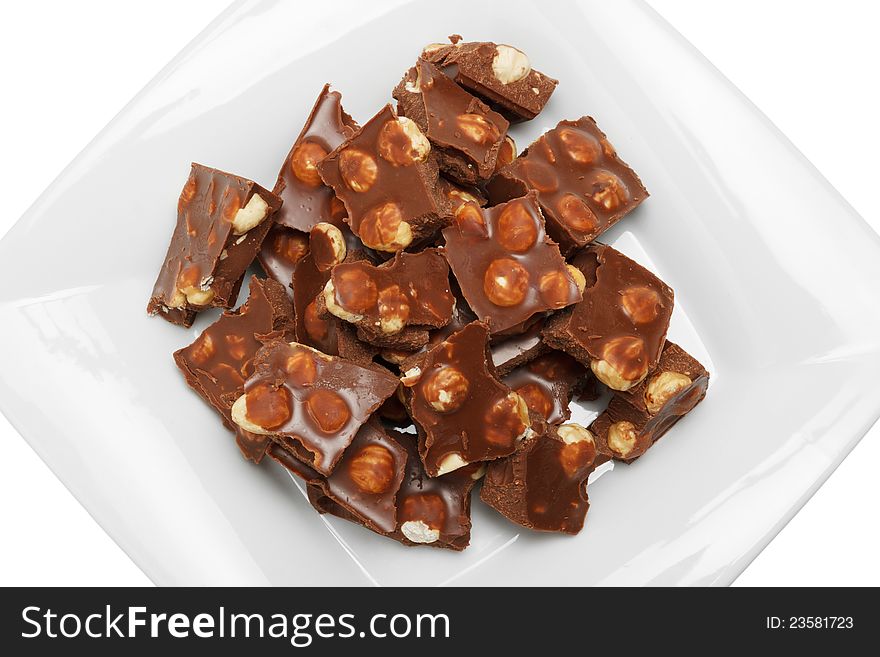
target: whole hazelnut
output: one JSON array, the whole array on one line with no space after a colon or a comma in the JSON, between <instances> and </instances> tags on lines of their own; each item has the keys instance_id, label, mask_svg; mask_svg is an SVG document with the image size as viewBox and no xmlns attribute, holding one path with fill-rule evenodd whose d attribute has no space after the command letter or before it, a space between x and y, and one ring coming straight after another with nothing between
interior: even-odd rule
<instances>
[{"instance_id":1,"label":"whole hazelnut","mask_svg":"<svg viewBox=\"0 0 880 657\"><path fill-rule=\"evenodd\" d=\"M336 302L344 309L350 312L363 314L377 304L378 294L376 285L369 273L360 265L355 264L337 267L332 274L332 281L334 286Z\"/></svg>"},{"instance_id":2,"label":"whole hazelnut","mask_svg":"<svg viewBox=\"0 0 880 657\"><path fill-rule=\"evenodd\" d=\"M343 181L353 192L363 193L369 190L375 182L378 174L377 164L371 155L361 150L354 148L347 148L338 155L338 170Z\"/></svg>"},{"instance_id":3,"label":"whole hazelnut","mask_svg":"<svg viewBox=\"0 0 880 657\"><path fill-rule=\"evenodd\" d=\"M430 376L425 378L421 386L421 393L427 403L436 411L440 413L450 413L458 410L467 398L470 386L468 380L461 371L450 365L446 365L435 370Z\"/></svg>"},{"instance_id":4,"label":"whole hazelnut","mask_svg":"<svg viewBox=\"0 0 880 657\"><path fill-rule=\"evenodd\" d=\"M305 403L309 416L322 432L330 434L340 431L348 422L351 416L348 405L340 395L332 390L322 388L314 390L306 399Z\"/></svg>"},{"instance_id":5,"label":"whole hazelnut","mask_svg":"<svg viewBox=\"0 0 880 657\"><path fill-rule=\"evenodd\" d=\"M602 153L601 146L598 140L593 136L582 131L571 128L562 128L559 133L559 138L563 145L564 152L574 161L580 164L587 165L595 164L600 158Z\"/></svg>"},{"instance_id":6,"label":"whole hazelnut","mask_svg":"<svg viewBox=\"0 0 880 657\"><path fill-rule=\"evenodd\" d=\"M460 132L469 140L478 144L486 145L491 144L499 140L500 136L500 132L497 126L481 114L471 113L465 113L456 117L456 124Z\"/></svg>"},{"instance_id":7,"label":"whole hazelnut","mask_svg":"<svg viewBox=\"0 0 880 657\"><path fill-rule=\"evenodd\" d=\"M426 160L430 151L430 144L428 140L415 123L407 117L399 117L395 120L389 120L381 127L377 141L377 149L380 156L395 166L407 166Z\"/></svg>"},{"instance_id":8,"label":"whole hazelnut","mask_svg":"<svg viewBox=\"0 0 880 657\"><path fill-rule=\"evenodd\" d=\"M629 318L636 324L645 324L651 322L658 316L660 307L662 306L659 294L653 289L643 286L635 286L626 289L621 294L621 306Z\"/></svg>"},{"instance_id":9,"label":"whole hazelnut","mask_svg":"<svg viewBox=\"0 0 880 657\"><path fill-rule=\"evenodd\" d=\"M408 297L401 291L399 285L392 285L378 293L378 311L381 331L387 335L399 333L405 327L410 315L410 306Z\"/></svg>"},{"instance_id":10,"label":"whole hazelnut","mask_svg":"<svg viewBox=\"0 0 880 657\"><path fill-rule=\"evenodd\" d=\"M510 307L518 305L524 301L529 289L529 273L521 264L511 258L500 258L491 262L484 275L483 289L488 300L499 307Z\"/></svg>"},{"instance_id":11,"label":"whole hazelnut","mask_svg":"<svg viewBox=\"0 0 880 657\"><path fill-rule=\"evenodd\" d=\"M609 171L600 170L593 173L592 178L592 199L597 203L601 205L607 210L613 212L629 201L629 192L626 186L621 179Z\"/></svg>"},{"instance_id":12,"label":"whole hazelnut","mask_svg":"<svg viewBox=\"0 0 880 657\"><path fill-rule=\"evenodd\" d=\"M670 371L664 371L651 377L646 388L644 396L647 410L653 415L658 413L670 400L691 386L692 382L691 378L682 373Z\"/></svg>"},{"instance_id":13,"label":"whole hazelnut","mask_svg":"<svg viewBox=\"0 0 880 657\"><path fill-rule=\"evenodd\" d=\"M607 439L607 445L616 456L625 459L635 455L639 441L639 436L635 426L630 421L620 421L610 425L608 430Z\"/></svg>"},{"instance_id":14,"label":"whole hazelnut","mask_svg":"<svg viewBox=\"0 0 880 657\"><path fill-rule=\"evenodd\" d=\"M328 152L324 147L313 141L305 140L298 144L291 155L290 162L290 167L293 174L296 178L306 185L313 187L317 187L323 184L317 169L317 164L327 156Z\"/></svg>"},{"instance_id":15,"label":"whole hazelnut","mask_svg":"<svg viewBox=\"0 0 880 657\"><path fill-rule=\"evenodd\" d=\"M550 271L544 274L539 281L539 291L543 300L553 309L559 309L576 302L579 298L577 285L572 279L570 271L566 268L565 270Z\"/></svg>"},{"instance_id":16,"label":"whole hazelnut","mask_svg":"<svg viewBox=\"0 0 880 657\"><path fill-rule=\"evenodd\" d=\"M457 226L460 232L464 235L483 237L487 237L488 233L482 211L476 203L467 202L459 206L456 211L454 217Z\"/></svg>"},{"instance_id":17,"label":"whole hazelnut","mask_svg":"<svg viewBox=\"0 0 880 657\"><path fill-rule=\"evenodd\" d=\"M348 472L351 479L362 492L377 495L383 493L389 488L394 478L394 458L390 451L382 445L371 444L362 448L351 460L348 467Z\"/></svg>"},{"instance_id":18,"label":"whole hazelnut","mask_svg":"<svg viewBox=\"0 0 880 657\"><path fill-rule=\"evenodd\" d=\"M502 44L498 44L492 62L492 70L495 78L500 82L505 85L513 83L523 79L530 73L531 69L528 57L521 51L513 47Z\"/></svg>"},{"instance_id":19,"label":"whole hazelnut","mask_svg":"<svg viewBox=\"0 0 880 657\"><path fill-rule=\"evenodd\" d=\"M528 251L536 244L538 237L538 226L535 218L524 203L515 200L508 203L501 212L498 219L498 225L497 240L504 248L514 253L524 253Z\"/></svg>"},{"instance_id":20,"label":"whole hazelnut","mask_svg":"<svg viewBox=\"0 0 880 657\"><path fill-rule=\"evenodd\" d=\"M388 202L371 209L363 216L358 229L359 236L365 245L371 248L382 251L397 251L408 246L412 241L413 237L410 224L404 221L399 207L394 202Z\"/></svg>"},{"instance_id":21,"label":"whole hazelnut","mask_svg":"<svg viewBox=\"0 0 880 657\"><path fill-rule=\"evenodd\" d=\"M488 410L485 417L486 430L485 435L488 442L501 447L511 447L524 436L530 425L529 410L526 402L517 392L512 392L496 401Z\"/></svg>"},{"instance_id":22,"label":"whole hazelnut","mask_svg":"<svg viewBox=\"0 0 880 657\"><path fill-rule=\"evenodd\" d=\"M587 205L584 200L572 193L566 193L560 200L557 205L558 214L563 223L575 230L585 233L591 233L598 228L598 219L593 211Z\"/></svg>"},{"instance_id":23,"label":"whole hazelnut","mask_svg":"<svg viewBox=\"0 0 880 657\"><path fill-rule=\"evenodd\" d=\"M548 392L537 383L531 382L519 387L514 391L524 399L528 408L542 416L545 420L549 419L554 409L554 403Z\"/></svg>"},{"instance_id":24,"label":"whole hazelnut","mask_svg":"<svg viewBox=\"0 0 880 657\"><path fill-rule=\"evenodd\" d=\"M591 369L598 379L614 390L625 391L642 381L647 374L648 366L644 340L636 336L625 335L613 338L604 345L602 352L602 359L591 361Z\"/></svg>"}]
</instances>

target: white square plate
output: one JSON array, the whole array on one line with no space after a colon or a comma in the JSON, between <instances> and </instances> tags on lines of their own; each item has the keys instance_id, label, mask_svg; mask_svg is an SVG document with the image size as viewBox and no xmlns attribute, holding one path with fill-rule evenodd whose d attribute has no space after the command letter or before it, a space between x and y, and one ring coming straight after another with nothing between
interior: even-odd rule
<instances>
[{"instance_id":1,"label":"white square plate","mask_svg":"<svg viewBox=\"0 0 880 657\"><path fill-rule=\"evenodd\" d=\"M508 1L501 13L493 3L449 0L438 13L429 2L324 1L304 22L298 3L246 1L231 6L146 87L57 180L0 243L0 327L0 409L120 546L159 584L729 584L804 503L880 415L880 303L880 239L776 129L680 36L642 3ZM585 529L577 538L527 534L475 503L473 545L464 554L409 548L314 514L279 467L256 467L242 460L212 411L188 390L169 356L215 317L202 317L190 331L145 316L144 307L174 223L176 199L192 160L233 171L270 186L320 87L328 79L343 92L346 109L363 122L380 107L421 46L462 30L466 38L496 40L522 46L537 67L562 81L544 115L515 131L521 146L561 119L591 114L652 191L652 198L606 237L651 267L676 290L677 307L671 336L711 364L714 380L709 398L644 459L607 475L590 487L591 509Z\"/></svg>"}]
</instances>

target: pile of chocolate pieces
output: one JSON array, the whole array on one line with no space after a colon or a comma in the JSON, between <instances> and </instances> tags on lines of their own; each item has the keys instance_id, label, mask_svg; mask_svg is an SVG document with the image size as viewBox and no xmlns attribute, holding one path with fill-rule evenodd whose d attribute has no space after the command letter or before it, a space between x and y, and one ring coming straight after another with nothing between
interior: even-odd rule
<instances>
[{"instance_id":1,"label":"pile of chocolate pieces","mask_svg":"<svg viewBox=\"0 0 880 657\"><path fill-rule=\"evenodd\" d=\"M212 307L228 309L191 344L173 355L188 384L217 411L245 456L258 463L267 455L306 482L312 506L405 544L462 550L470 542L470 490L482 479L480 499L515 523L531 529L574 534L582 529L588 508L586 485L590 473L610 459L632 463L705 396L709 375L700 363L665 337L673 307L673 290L636 262L596 239L649 196L645 188L590 117L562 121L517 155L509 124L535 118L559 82L533 69L524 52L507 45L453 38L450 43L429 45L393 91L398 106L387 105L361 127L342 110L340 94L324 86L271 191L245 178L195 164L179 198L177 224L147 311L188 328L198 313ZM614 393L608 406L588 428L568 422L572 397L595 398L604 385ZM246 302L233 311L247 269L256 258L267 277L252 276Z\"/></svg>"}]
</instances>

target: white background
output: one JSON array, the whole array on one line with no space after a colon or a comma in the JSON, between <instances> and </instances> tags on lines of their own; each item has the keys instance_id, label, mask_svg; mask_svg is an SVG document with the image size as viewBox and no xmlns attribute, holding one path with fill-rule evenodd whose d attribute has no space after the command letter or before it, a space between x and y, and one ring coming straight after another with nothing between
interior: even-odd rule
<instances>
[{"instance_id":1,"label":"white background","mask_svg":"<svg viewBox=\"0 0 880 657\"><path fill-rule=\"evenodd\" d=\"M880 231L880 204L877 200L880 144L880 99L875 68L880 60L880 4L863 1L730 0L722 3L691 0L650 0L650 4L673 24L778 125L875 229ZM153 0L147 4L102 0L29 0L4 6L4 33L0 43L0 86L6 99L0 106L0 178L3 182L4 207L0 217L1 236L114 114L227 3L223 0ZM106 535L0 415L0 585L150 585L149 580ZM876 521L880 490L880 424L874 428L808 504L739 578L737 585L880 585L880 523Z\"/></svg>"}]
</instances>

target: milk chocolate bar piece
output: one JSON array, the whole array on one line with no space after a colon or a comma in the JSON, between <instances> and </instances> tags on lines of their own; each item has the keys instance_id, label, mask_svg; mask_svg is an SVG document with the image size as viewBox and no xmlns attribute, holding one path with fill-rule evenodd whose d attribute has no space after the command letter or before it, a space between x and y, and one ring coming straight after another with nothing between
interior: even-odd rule
<instances>
[{"instance_id":1,"label":"milk chocolate bar piece","mask_svg":"<svg viewBox=\"0 0 880 657\"><path fill-rule=\"evenodd\" d=\"M258 253L258 260L265 274L285 287L287 295L292 299L293 293L291 285L293 273L296 265L308 252L309 248L308 235L300 231L282 226L276 222L271 228Z\"/></svg>"},{"instance_id":2,"label":"milk chocolate bar piece","mask_svg":"<svg viewBox=\"0 0 880 657\"><path fill-rule=\"evenodd\" d=\"M436 184L435 193L449 217L453 216L460 206L464 203L470 202L482 207L486 204L487 200L484 194L478 187L470 185L464 185L450 180L441 175L438 179Z\"/></svg>"},{"instance_id":3,"label":"milk chocolate bar piece","mask_svg":"<svg viewBox=\"0 0 880 657\"><path fill-rule=\"evenodd\" d=\"M360 428L388 397L398 388L398 379L380 367L365 367L344 359L327 355L302 344L272 341L259 350L254 361L254 373L245 383L245 393L236 400L231 409L231 417L237 425L250 432L271 436L320 473L326 475L330 474Z\"/></svg>"},{"instance_id":4,"label":"milk chocolate bar piece","mask_svg":"<svg viewBox=\"0 0 880 657\"><path fill-rule=\"evenodd\" d=\"M599 380L614 390L625 391L639 384L658 363L673 309L674 291L652 273L610 246L597 244L589 246L573 260L572 264L580 270L586 281L583 299L572 308L551 318L543 332L544 341L552 347L565 351L590 368Z\"/></svg>"},{"instance_id":5,"label":"milk chocolate bar piece","mask_svg":"<svg viewBox=\"0 0 880 657\"><path fill-rule=\"evenodd\" d=\"M295 335L298 342L315 348L329 355L337 355L364 365L371 362L376 350L358 340L353 327L335 317L323 317L319 315L317 301L330 277L331 270L335 265L345 261L352 262L366 257L365 252L352 250L343 238L343 231L330 224L320 222L310 230L311 251L295 264L293 276L292 293L295 316Z\"/></svg>"},{"instance_id":6,"label":"milk chocolate bar piece","mask_svg":"<svg viewBox=\"0 0 880 657\"><path fill-rule=\"evenodd\" d=\"M492 204L521 196L530 190L535 191L547 224L547 230L565 254L594 240L647 198L649 194L635 172L617 156L616 151L591 117L583 117L575 121L562 121L531 144L524 153L499 171L486 187Z\"/></svg>"},{"instance_id":7,"label":"milk chocolate bar piece","mask_svg":"<svg viewBox=\"0 0 880 657\"><path fill-rule=\"evenodd\" d=\"M357 123L342 109L340 92L329 91L329 84L325 84L318 97L305 125L294 143L283 164L273 191L285 202L275 218L277 224L308 233L317 223L326 222L337 224L345 215L345 209L332 190L323 183L317 169L318 163L359 129Z\"/></svg>"},{"instance_id":8,"label":"milk chocolate bar piece","mask_svg":"<svg viewBox=\"0 0 880 657\"><path fill-rule=\"evenodd\" d=\"M482 322L473 322L426 352L405 372L401 380L408 391L407 406L419 432L419 450L428 475L434 477L450 472L471 463L499 458L510 454L529 429L529 415L525 400L499 381L494 374L488 349L488 327Z\"/></svg>"},{"instance_id":9,"label":"milk chocolate bar piece","mask_svg":"<svg viewBox=\"0 0 880 657\"><path fill-rule=\"evenodd\" d=\"M387 105L362 128L317 164L322 180L332 188L344 204L348 214L347 221L353 231L368 248L394 253L432 234L443 224L441 206L434 192L438 177L438 166L428 140L411 119L397 116L391 106Z\"/></svg>"},{"instance_id":10,"label":"milk chocolate bar piece","mask_svg":"<svg viewBox=\"0 0 880 657\"><path fill-rule=\"evenodd\" d=\"M515 369L501 379L503 383L520 395L525 401L530 411L538 414L543 420L554 425L567 421L570 416L569 405L574 393L587 378L589 370L570 356L561 351L551 351Z\"/></svg>"},{"instance_id":11,"label":"milk chocolate bar piece","mask_svg":"<svg viewBox=\"0 0 880 657\"><path fill-rule=\"evenodd\" d=\"M244 382L253 373L253 360L258 350L265 341L288 336L292 328L292 309L283 287L273 280L260 279L255 276L251 278L249 299L237 310L225 312L218 320L204 330L192 344L174 353L174 360L183 373L188 385L219 413L225 426L236 431L238 444L245 457L256 462L262 459L269 441L268 437L249 434L233 423L230 414L232 404L244 391Z\"/></svg>"},{"instance_id":12,"label":"milk chocolate bar piece","mask_svg":"<svg viewBox=\"0 0 880 657\"><path fill-rule=\"evenodd\" d=\"M406 456L406 469L396 497L396 511L397 525L394 531L386 532L375 523L366 522L363 511L340 502L338 495L334 496L318 481L313 481L307 488L309 500L319 513L327 513L364 526L407 545L426 545L460 551L467 547L470 537L471 491L486 469L476 463L435 479L427 475L421 462L413 435L392 430L388 432L398 449L403 449ZM347 452L337 471L343 469L349 457ZM399 452L393 451L395 466ZM336 478L335 472L326 481ZM383 519L389 518L387 512Z\"/></svg>"},{"instance_id":13,"label":"milk chocolate bar piece","mask_svg":"<svg viewBox=\"0 0 880 657\"><path fill-rule=\"evenodd\" d=\"M451 320L455 302L450 286L448 265L437 249L430 248L417 253L398 253L393 260L378 266L363 261L340 264L335 266L318 302L319 316L323 307L329 314L357 326L360 338L374 345L392 347L401 345L394 339L407 329L417 328L423 331L427 343L427 328L438 328L446 325Z\"/></svg>"},{"instance_id":14,"label":"milk chocolate bar piece","mask_svg":"<svg viewBox=\"0 0 880 657\"><path fill-rule=\"evenodd\" d=\"M512 121L530 120L536 117L543 109L559 82L533 69L529 59L522 51L509 45L486 42L461 42L460 35L454 35L450 37L451 44L432 44L423 49L422 58L436 65L459 84L497 108Z\"/></svg>"},{"instance_id":15,"label":"milk chocolate bar piece","mask_svg":"<svg viewBox=\"0 0 880 657\"><path fill-rule=\"evenodd\" d=\"M618 460L631 462L643 454L679 420L690 411L705 397L710 375L700 363L677 345L667 341L657 367L645 381L625 392L615 394L606 410L593 423L590 427L596 437L600 450Z\"/></svg>"},{"instance_id":16,"label":"milk chocolate bar piece","mask_svg":"<svg viewBox=\"0 0 880 657\"><path fill-rule=\"evenodd\" d=\"M587 479L594 468L597 454L596 441L589 431L574 423L556 427L538 422L533 433L524 440L512 456L489 463L481 493L481 500L515 523L534 530L576 534L581 531L589 506L587 491Z\"/></svg>"},{"instance_id":17,"label":"milk chocolate bar piece","mask_svg":"<svg viewBox=\"0 0 880 657\"><path fill-rule=\"evenodd\" d=\"M565 263L556 244L546 235L543 219L534 194L492 207L483 209L471 204L464 204L456 214L454 225L442 230L446 245L444 253L466 300L479 319L488 324L494 335L517 327L528 328L528 321L537 315L560 309L580 301L583 278L579 272Z\"/></svg>"},{"instance_id":18,"label":"milk chocolate bar piece","mask_svg":"<svg viewBox=\"0 0 880 657\"><path fill-rule=\"evenodd\" d=\"M190 327L198 312L212 306L230 308L235 304L245 271L254 259L272 223L270 218L281 207L281 200L252 181L195 163L178 201L178 220L165 258L146 310L152 315L158 314L170 322Z\"/></svg>"},{"instance_id":19,"label":"milk chocolate bar piece","mask_svg":"<svg viewBox=\"0 0 880 657\"><path fill-rule=\"evenodd\" d=\"M465 184L475 184L488 179L495 172L499 150L504 144L509 123L505 118L456 84L431 63L421 59L405 75L393 92L393 96L398 102L398 113L414 121L432 144L440 168L448 177Z\"/></svg>"}]
</instances>

